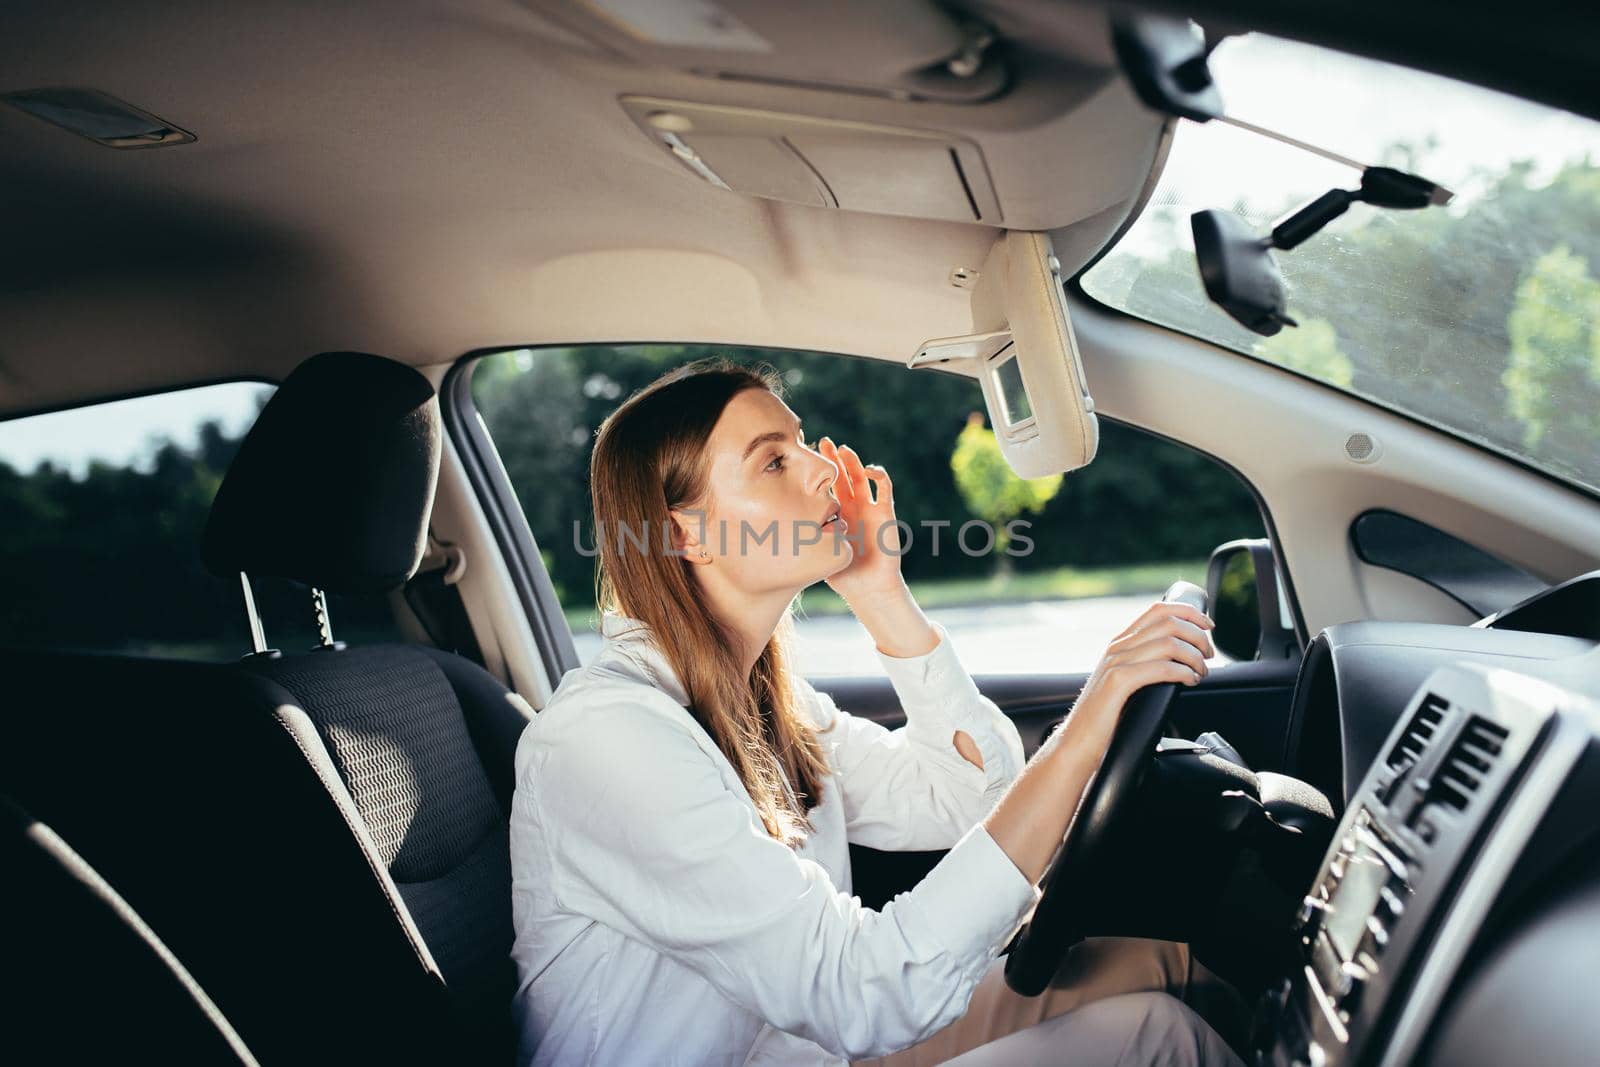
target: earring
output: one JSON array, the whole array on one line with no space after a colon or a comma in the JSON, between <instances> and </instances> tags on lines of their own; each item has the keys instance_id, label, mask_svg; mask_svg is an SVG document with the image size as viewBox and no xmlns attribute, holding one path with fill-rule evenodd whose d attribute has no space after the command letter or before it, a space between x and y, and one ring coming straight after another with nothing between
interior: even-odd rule
<instances>
[{"instance_id":1,"label":"earring","mask_svg":"<svg viewBox=\"0 0 1600 1067\"><path fill-rule=\"evenodd\" d=\"M708 550L703 547L700 554L701 560L709 561L709 557Z\"/></svg>"}]
</instances>

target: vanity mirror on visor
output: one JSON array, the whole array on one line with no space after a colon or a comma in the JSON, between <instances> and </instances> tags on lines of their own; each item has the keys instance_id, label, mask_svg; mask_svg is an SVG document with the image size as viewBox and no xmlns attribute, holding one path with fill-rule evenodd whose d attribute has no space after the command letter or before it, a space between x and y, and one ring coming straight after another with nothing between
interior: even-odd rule
<instances>
[{"instance_id":1,"label":"vanity mirror on visor","mask_svg":"<svg viewBox=\"0 0 1600 1067\"><path fill-rule=\"evenodd\" d=\"M908 363L909 368L955 363L967 368L980 381L992 428L1008 463L1020 478L1037 478L1086 466L1094 457L1098 446L1098 424L1068 315L1058 261L1045 233L1010 231L1000 234L971 287L973 333L925 341ZM963 281L974 272L962 272Z\"/></svg>"}]
</instances>

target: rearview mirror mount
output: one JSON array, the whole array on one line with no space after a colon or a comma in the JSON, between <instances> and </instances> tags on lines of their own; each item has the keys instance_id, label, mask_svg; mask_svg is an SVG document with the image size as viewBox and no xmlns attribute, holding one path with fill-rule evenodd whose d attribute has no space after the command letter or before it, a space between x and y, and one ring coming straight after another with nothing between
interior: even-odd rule
<instances>
[{"instance_id":1,"label":"rearview mirror mount","mask_svg":"<svg viewBox=\"0 0 1600 1067\"><path fill-rule=\"evenodd\" d=\"M1112 44L1121 66L1142 101L1153 109L1200 123L1223 115L1223 102L1207 63L1211 48L1204 31L1190 19L1175 16L1125 10L1116 13L1112 20Z\"/></svg>"}]
</instances>

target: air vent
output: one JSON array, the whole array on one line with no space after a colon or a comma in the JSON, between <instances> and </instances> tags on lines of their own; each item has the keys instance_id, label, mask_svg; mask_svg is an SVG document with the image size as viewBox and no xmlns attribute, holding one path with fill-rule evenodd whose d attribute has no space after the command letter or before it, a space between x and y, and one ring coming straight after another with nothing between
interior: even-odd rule
<instances>
[{"instance_id":1,"label":"air vent","mask_svg":"<svg viewBox=\"0 0 1600 1067\"><path fill-rule=\"evenodd\" d=\"M1465 810L1500 755L1508 734L1507 730L1479 716L1473 716L1462 729L1434 776L1429 793L1428 802L1436 802L1459 811Z\"/></svg>"},{"instance_id":2,"label":"air vent","mask_svg":"<svg viewBox=\"0 0 1600 1067\"><path fill-rule=\"evenodd\" d=\"M1448 706L1442 698L1430 694L1424 700L1387 756L1386 763L1391 768L1398 769L1412 765L1433 738L1445 716Z\"/></svg>"}]
</instances>

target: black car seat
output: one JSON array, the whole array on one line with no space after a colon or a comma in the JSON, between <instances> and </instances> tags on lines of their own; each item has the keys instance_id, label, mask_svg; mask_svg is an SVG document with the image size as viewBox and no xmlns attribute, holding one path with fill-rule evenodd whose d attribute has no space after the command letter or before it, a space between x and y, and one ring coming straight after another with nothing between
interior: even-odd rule
<instances>
[{"instance_id":1,"label":"black car seat","mask_svg":"<svg viewBox=\"0 0 1600 1067\"><path fill-rule=\"evenodd\" d=\"M132 1061L254 1065L258 1063L225 1017L179 961L114 889L55 833L4 795L0 795L0 954L0 997L6 1022L0 1028L0 1060L11 1063L81 1064Z\"/></svg>"},{"instance_id":2,"label":"black car seat","mask_svg":"<svg viewBox=\"0 0 1600 1067\"><path fill-rule=\"evenodd\" d=\"M243 662L244 669L283 688L316 727L434 961L468 1032L483 1036L495 1053L510 1050L509 1007L514 985L508 833L515 744L532 711L476 663L432 648L393 644L349 648L334 640L326 604L326 593L372 594L399 588L416 571L424 551L441 450L439 409L431 383L414 369L379 356L346 352L321 354L305 362L286 379L259 415L220 486L204 535L203 555L208 568L226 577L272 576L304 583L322 642L317 649L291 654L259 649Z\"/></svg>"},{"instance_id":3,"label":"black car seat","mask_svg":"<svg viewBox=\"0 0 1600 1067\"><path fill-rule=\"evenodd\" d=\"M431 648L389 645L345 649L329 636L317 651L280 655L260 650L238 664L208 664L80 653L0 650L9 699L0 752L0 786L60 833L127 898L205 987L263 1063L504 1062L511 1046L510 876L506 843L514 748L530 709L478 666ZM205 538L205 559L225 573L271 574L312 584L307 608L327 591L374 591L398 586L418 566L441 449L437 405L430 383L411 368L374 356L336 352L312 358L289 376L262 412L221 486Z\"/></svg>"},{"instance_id":4,"label":"black car seat","mask_svg":"<svg viewBox=\"0 0 1600 1067\"><path fill-rule=\"evenodd\" d=\"M455 1021L451 995L316 729L286 689L239 666L27 649L0 653L0 676L8 680L4 743L0 743L0 787L63 837L111 883L185 964L264 1064L465 1062L474 1038Z\"/></svg>"}]
</instances>

